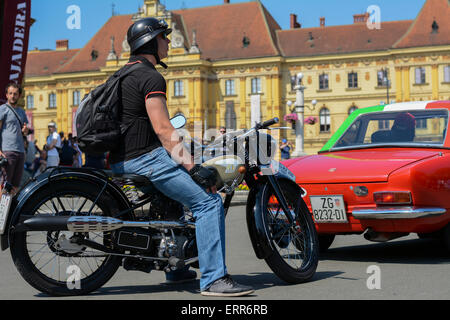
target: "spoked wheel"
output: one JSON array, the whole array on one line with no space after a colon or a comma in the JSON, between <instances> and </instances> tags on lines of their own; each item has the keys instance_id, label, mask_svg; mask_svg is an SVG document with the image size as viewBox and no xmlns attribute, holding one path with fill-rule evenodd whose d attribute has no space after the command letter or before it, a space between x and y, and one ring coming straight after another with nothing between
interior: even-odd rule
<instances>
[{"instance_id":1,"label":"spoked wheel","mask_svg":"<svg viewBox=\"0 0 450 320\"><path fill-rule=\"evenodd\" d=\"M289 283L296 284L305 282L311 279L314 275L316 271L318 263L318 252L319 248L316 230L310 213L297 188L282 180L279 182L289 206L291 216L296 221L292 226L269 187L264 197L264 202L266 205L264 219L266 230L274 250L272 254L266 259L267 264L276 275L283 280Z\"/></svg>"},{"instance_id":2,"label":"spoked wheel","mask_svg":"<svg viewBox=\"0 0 450 320\"><path fill-rule=\"evenodd\" d=\"M67 231L29 231L15 233L11 242L11 252L13 260L19 272L28 283L39 291L54 296L67 296L87 294L103 286L115 273L120 265L121 259L91 248L77 244L77 239L88 239L107 246L111 243L111 232L76 233ZM52 187L44 189L36 193L26 204L22 211L25 215L59 215L63 216L86 215L91 209L91 215L100 216L111 216L113 208L119 208L112 197L102 196L94 206L99 191L95 186L75 181L61 181L54 183Z\"/></svg>"}]
</instances>

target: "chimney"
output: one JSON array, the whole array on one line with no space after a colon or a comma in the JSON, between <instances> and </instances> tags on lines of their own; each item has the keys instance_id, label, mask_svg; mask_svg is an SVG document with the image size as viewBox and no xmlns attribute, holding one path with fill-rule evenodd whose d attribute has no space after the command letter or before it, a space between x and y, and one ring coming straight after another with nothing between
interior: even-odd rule
<instances>
[{"instance_id":1,"label":"chimney","mask_svg":"<svg viewBox=\"0 0 450 320\"><path fill-rule=\"evenodd\" d=\"M325 17L321 17L320 20L320 25L321 27L325 27Z\"/></svg>"},{"instance_id":2,"label":"chimney","mask_svg":"<svg viewBox=\"0 0 450 320\"><path fill-rule=\"evenodd\" d=\"M290 14L290 28L292 29L301 28L301 24L298 23L297 19L297 15L295 14Z\"/></svg>"},{"instance_id":3,"label":"chimney","mask_svg":"<svg viewBox=\"0 0 450 320\"><path fill-rule=\"evenodd\" d=\"M353 16L354 18L354 24L361 23L366 23L369 17L370 16L368 12L367 13L361 14L357 14Z\"/></svg>"},{"instance_id":4,"label":"chimney","mask_svg":"<svg viewBox=\"0 0 450 320\"><path fill-rule=\"evenodd\" d=\"M65 51L69 49L69 40L57 40L56 43L56 50L59 51Z\"/></svg>"},{"instance_id":5,"label":"chimney","mask_svg":"<svg viewBox=\"0 0 450 320\"><path fill-rule=\"evenodd\" d=\"M224 0L224 4L230 4L230 0Z\"/></svg>"}]
</instances>

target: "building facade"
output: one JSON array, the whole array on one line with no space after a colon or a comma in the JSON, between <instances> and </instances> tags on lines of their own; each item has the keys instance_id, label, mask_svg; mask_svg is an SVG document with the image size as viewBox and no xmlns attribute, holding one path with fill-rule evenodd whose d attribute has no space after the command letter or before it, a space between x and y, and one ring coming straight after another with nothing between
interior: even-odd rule
<instances>
[{"instance_id":1,"label":"building facade","mask_svg":"<svg viewBox=\"0 0 450 320\"><path fill-rule=\"evenodd\" d=\"M169 114L183 113L188 119L188 129L193 137L208 139L207 130L225 126L231 129L250 128L254 121L278 117L282 119L289 113L288 101L295 101L296 94L292 78L299 72L304 74L303 83L307 88L305 92L305 118L315 117L318 123L305 126L305 152L311 154L321 149L326 142L353 110L382 103L427 100L450 100L450 5L448 0L427 0L415 20L385 22L375 29L367 27L368 15L355 15L353 25L326 26L325 18L320 18L318 28L302 28L295 15L291 15L291 28L283 31L260 1L233 4L226 0L223 5L191 9L168 11L156 0L145 0L142 8L134 15L113 16L82 49L69 50L68 40L58 41L54 51L29 51L25 82L25 100L27 113L35 129L35 138L40 146L45 143L48 121L57 121L59 131L74 132L73 117L83 96L102 83L128 60L130 55L126 37L127 28L139 18L150 16L165 19L173 29L167 69L159 69L166 79ZM280 130L277 137L295 141L295 132L291 130ZM281 121L280 126L290 126L290 123ZM312 100L318 100L317 104L313 109Z\"/></svg>"}]
</instances>

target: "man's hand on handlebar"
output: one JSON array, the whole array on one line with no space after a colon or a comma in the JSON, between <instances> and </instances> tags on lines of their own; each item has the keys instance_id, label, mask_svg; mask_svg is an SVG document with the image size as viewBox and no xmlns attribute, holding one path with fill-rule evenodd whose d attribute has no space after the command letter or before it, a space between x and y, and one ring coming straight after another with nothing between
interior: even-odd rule
<instances>
[{"instance_id":1,"label":"man's hand on handlebar","mask_svg":"<svg viewBox=\"0 0 450 320\"><path fill-rule=\"evenodd\" d=\"M195 165L189 172L190 175L194 181L209 192L213 193L217 193L216 182L216 177L214 172L206 168L199 165Z\"/></svg>"}]
</instances>

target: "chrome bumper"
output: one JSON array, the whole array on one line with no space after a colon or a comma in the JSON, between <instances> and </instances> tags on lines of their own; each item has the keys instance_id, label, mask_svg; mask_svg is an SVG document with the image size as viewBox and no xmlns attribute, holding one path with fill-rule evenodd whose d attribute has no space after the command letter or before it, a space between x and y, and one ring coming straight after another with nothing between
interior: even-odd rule
<instances>
[{"instance_id":1,"label":"chrome bumper","mask_svg":"<svg viewBox=\"0 0 450 320\"><path fill-rule=\"evenodd\" d=\"M413 207L400 207L394 208L389 208L360 209L355 208L352 213L354 218L359 220L364 219L412 219L432 217L441 215L446 213L447 210L444 208L435 208Z\"/></svg>"}]
</instances>

